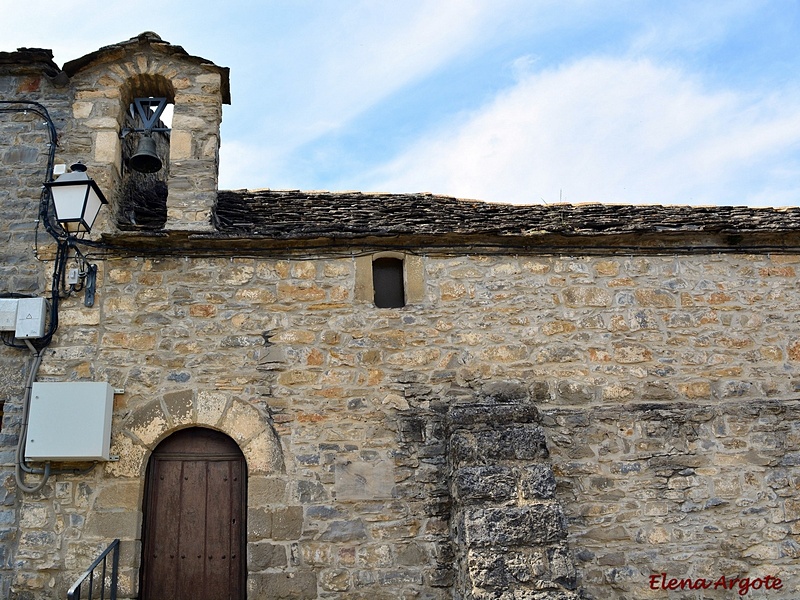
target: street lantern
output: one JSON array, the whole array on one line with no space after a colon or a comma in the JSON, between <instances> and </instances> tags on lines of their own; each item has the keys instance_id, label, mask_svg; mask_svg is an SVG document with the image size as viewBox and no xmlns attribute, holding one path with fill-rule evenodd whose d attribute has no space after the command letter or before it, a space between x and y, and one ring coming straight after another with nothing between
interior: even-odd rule
<instances>
[{"instance_id":1,"label":"street lantern","mask_svg":"<svg viewBox=\"0 0 800 600\"><path fill-rule=\"evenodd\" d=\"M86 169L85 165L79 163L71 166L71 172L61 175L57 180L44 183L50 191L54 202L57 220L69 235L83 232L89 232L103 204L108 203L102 192L94 181L85 174Z\"/></svg>"}]
</instances>

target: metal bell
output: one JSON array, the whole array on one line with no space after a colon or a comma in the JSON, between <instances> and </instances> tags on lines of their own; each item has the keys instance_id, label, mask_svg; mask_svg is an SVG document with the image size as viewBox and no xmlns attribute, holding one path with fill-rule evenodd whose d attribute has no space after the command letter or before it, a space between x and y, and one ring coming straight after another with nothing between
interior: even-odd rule
<instances>
[{"instance_id":1,"label":"metal bell","mask_svg":"<svg viewBox=\"0 0 800 600\"><path fill-rule=\"evenodd\" d=\"M154 173L160 170L163 165L157 154L155 140L149 136L142 136L139 141L136 153L130 158L129 163L130 168L136 171L144 173Z\"/></svg>"}]
</instances>

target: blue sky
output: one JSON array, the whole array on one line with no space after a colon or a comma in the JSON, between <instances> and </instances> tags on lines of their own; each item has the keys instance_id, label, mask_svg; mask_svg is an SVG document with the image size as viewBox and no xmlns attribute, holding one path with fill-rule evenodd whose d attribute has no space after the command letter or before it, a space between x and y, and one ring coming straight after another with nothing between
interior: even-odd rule
<instances>
[{"instance_id":1,"label":"blue sky","mask_svg":"<svg viewBox=\"0 0 800 600\"><path fill-rule=\"evenodd\" d=\"M52 48L58 65L147 30L231 70L232 105L224 107L220 176L220 188L314 189L436 193L490 201L522 203L741 204L779 206L800 205L800 2L794 0L617 1L561 0L245 1L85 2L76 10L59 2L0 0L3 17L0 51L26 47Z\"/></svg>"}]
</instances>

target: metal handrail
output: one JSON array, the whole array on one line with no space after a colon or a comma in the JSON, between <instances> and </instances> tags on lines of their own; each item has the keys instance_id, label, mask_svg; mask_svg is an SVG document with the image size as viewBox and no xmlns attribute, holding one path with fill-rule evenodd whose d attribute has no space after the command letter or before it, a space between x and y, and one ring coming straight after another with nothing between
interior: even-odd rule
<instances>
[{"instance_id":1,"label":"metal handrail","mask_svg":"<svg viewBox=\"0 0 800 600\"><path fill-rule=\"evenodd\" d=\"M94 596L95 578L94 570L102 564L102 572L99 578L99 593L98 600L106 600L106 583L110 586L108 600L116 600L117 596L117 590L119 559L119 549L120 539L115 539L98 557L87 570L70 588L67 595L67 600L81 600L81 588L88 578L88 591L87 600L93 600ZM112 561L110 578L107 582L107 560L109 554L112 554Z\"/></svg>"}]
</instances>

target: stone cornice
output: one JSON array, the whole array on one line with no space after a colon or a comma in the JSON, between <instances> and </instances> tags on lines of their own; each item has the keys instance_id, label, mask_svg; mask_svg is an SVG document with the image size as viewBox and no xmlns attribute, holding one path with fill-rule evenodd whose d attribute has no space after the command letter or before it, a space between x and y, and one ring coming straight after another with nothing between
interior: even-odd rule
<instances>
[{"instance_id":1,"label":"stone cornice","mask_svg":"<svg viewBox=\"0 0 800 600\"><path fill-rule=\"evenodd\" d=\"M53 60L53 55L52 50L48 49L30 48L20 48L16 51L12 52L0 52L0 75L6 75L37 74L42 73L53 78L61 72L57 65Z\"/></svg>"}]
</instances>

